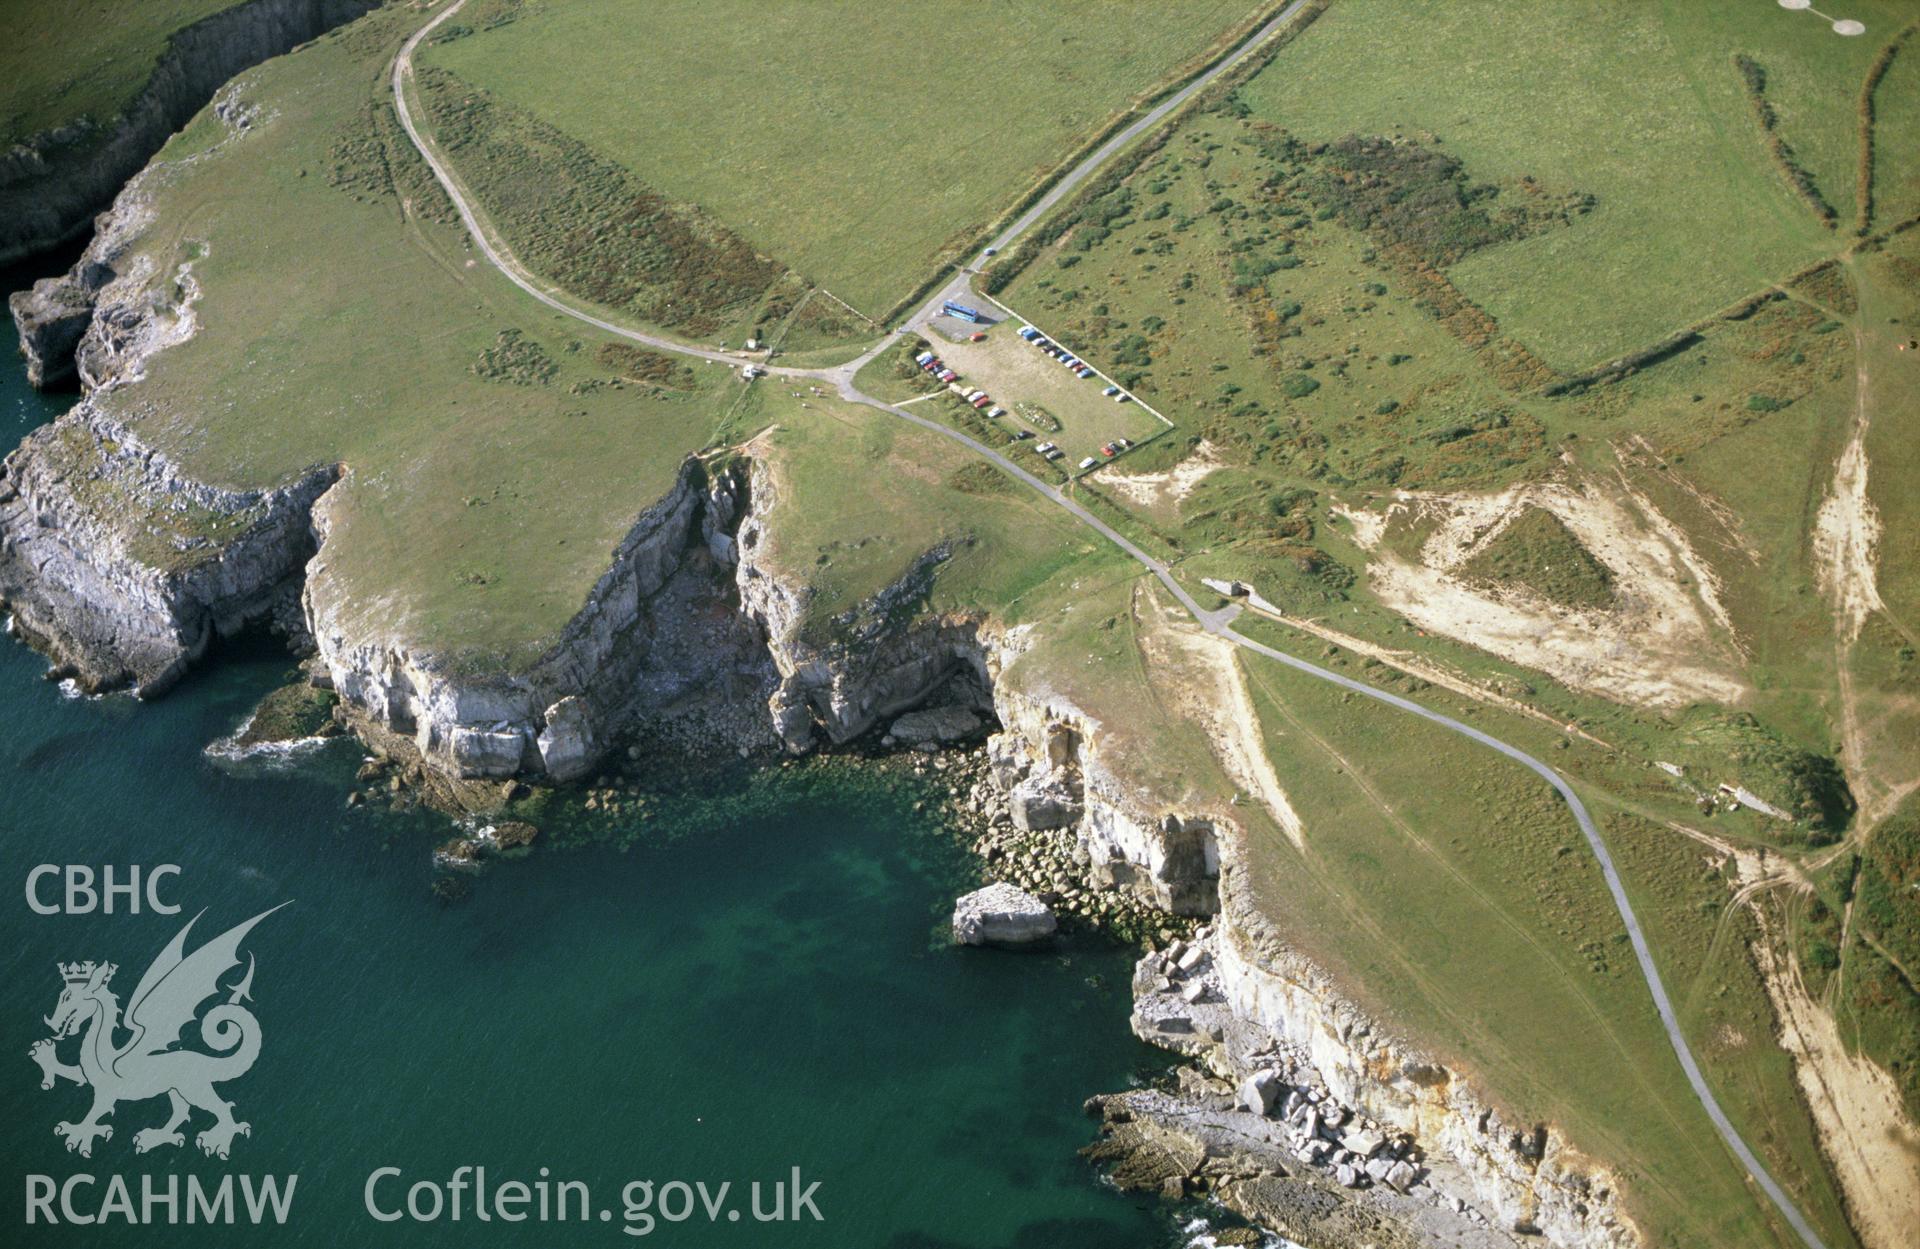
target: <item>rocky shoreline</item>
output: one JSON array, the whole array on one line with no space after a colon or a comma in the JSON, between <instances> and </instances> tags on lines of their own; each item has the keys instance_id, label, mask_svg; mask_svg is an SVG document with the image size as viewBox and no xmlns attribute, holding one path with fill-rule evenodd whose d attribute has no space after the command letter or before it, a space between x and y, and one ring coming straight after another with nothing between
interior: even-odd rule
<instances>
[{"instance_id":1,"label":"rocky shoreline","mask_svg":"<svg viewBox=\"0 0 1920 1249\"><path fill-rule=\"evenodd\" d=\"M1619 1212L1612 1180L1542 1126L1512 1129L1447 1068L1392 1040L1296 956L1268 946L1270 963L1249 960L1262 926L1239 906L1230 847L1220 889L1226 907L1208 923L1165 910L1161 890L1122 882L1095 865L1099 834L1092 821L1038 832L1021 828L1033 810L1024 774L1005 765L1009 756L1033 746L1002 733L943 767L941 754L916 768L947 772L959 827L981 859L986 880L1007 882L1062 910L1062 919L1144 947L1133 979L1133 1029L1142 1039L1192 1061L1166 1086L1095 1097L1086 1108L1102 1122L1102 1138L1086 1156L1109 1166L1116 1184L1176 1199L1202 1196L1312 1249L1415 1245L1503 1246L1539 1239L1585 1249L1638 1244L1638 1234Z\"/></svg>"}]
</instances>

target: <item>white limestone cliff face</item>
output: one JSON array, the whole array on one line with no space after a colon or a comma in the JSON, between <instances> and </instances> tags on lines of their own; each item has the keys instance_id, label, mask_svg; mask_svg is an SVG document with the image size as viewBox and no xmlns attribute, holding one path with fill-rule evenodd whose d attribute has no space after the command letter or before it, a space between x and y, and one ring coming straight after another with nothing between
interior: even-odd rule
<instances>
[{"instance_id":1,"label":"white limestone cliff face","mask_svg":"<svg viewBox=\"0 0 1920 1249\"><path fill-rule=\"evenodd\" d=\"M1088 855L1090 884L1131 889L1161 908L1178 915L1209 915L1217 908L1219 860L1214 821L1204 813L1173 811L1129 780L1123 764L1104 757L1099 723L1070 701L1050 689L1023 689L1015 681L1004 681L994 688L995 708L1006 731L988 742L994 782L1007 794L1013 821L1018 828L1071 828ZM1018 645L1017 635L1002 651Z\"/></svg>"},{"instance_id":2,"label":"white limestone cliff face","mask_svg":"<svg viewBox=\"0 0 1920 1249\"><path fill-rule=\"evenodd\" d=\"M122 191L79 264L12 303L24 350L43 379L76 367L87 396L69 415L30 436L8 459L0 493L0 586L23 633L92 690L127 684L157 694L202 654L211 637L235 630L300 597L303 627L343 703L367 722L412 738L428 766L465 780L527 774L569 781L597 764L638 695L635 685L661 627L651 603L691 555L705 568L730 568L744 476L688 458L667 494L640 512L580 609L538 659L524 667L457 659L412 639L363 628L352 608L356 591L335 577L326 547L342 466L320 465L284 487L259 492L205 485L144 445L109 410L140 410L139 387L151 357L194 334L199 291L191 260L163 273L136 245L153 220L148 184L169 168L156 162ZM245 133L252 116L236 88L215 106L235 136ZM188 514L201 532L169 533L166 519Z\"/></svg>"},{"instance_id":3,"label":"white limestone cliff face","mask_svg":"<svg viewBox=\"0 0 1920 1249\"><path fill-rule=\"evenodd\" d=\"M308 627L334 690L353 711L383 728L412 738L427 764L460 778L502 778L529 773L567 782L591 771L611 745L635 698L635 679L663 625L651 603L690 557L731 559L728 531L742 482L728 470L711 472L702 461L689 457L669 493L638 516L580 610L539 660L517 669L455 661L399 639L371 634L357 622L356 589L337 576L328 561L329 499L323 499L315 515L320 548L308 568L304 600Z\"/></svg>"},{"instance_id":4,"label":"white limestone cliff face","mask_svg":"<svg viewBox=\"0 0 1920 1249\"><path fill-rule=\"evenodd\" d=\"M335 465L318 465L271 489L231 489L201 481L146 443L120 418L119 390L140 380L151 357L189 339L196 330L199 289L190 259L167 270L131 251L131 241L152 221L148 199L136 179L102 218L100 235L70 276L85 312L83 333L64 321L53 333L72 352L91 362L85 377L88 396L58 420L28 435L0 469L0 587L15 626L89 691L129 685L142 695L159 693L179 678L212 640L273 613L314 547L308 510L338 474Z\"/></svg>"},{"instance_id":5,"label":"white limestone cliff face","mask_svg":"<svg viewBox=\"0 0 1920 1249\"><path fill-rule=\"evenodd\" d=\"M1090 854L1096 883L1126 886L1176 914L1209 914L1215 906L1218 859L1211 822L1201 815L1161 812L1150 796L1139 794L1100 753L1098 725L1079 708L1051 691L1025 689L1005 672L1026 646L1026 631L1005 629L985 613L916 613L910 605L924 595L950 552L945 542L930 549L873 598L828 623L807 620L812 592L801 573L782 568L766 554L784 501L771 471L757 460L752 473L751 509L739 527L737 583L741 608L761 629L781 680L768 709L789 752L807 751L823 737L836 745L857 736L887 717L910 710L959 676L970 697L996 714L1006 731L991 739L996 784L1008 794L1016 825L1036 829L1072 827Z\"/></svg>"},{"instance_id":6,"label":"white limestone cliff face","mask_svg":"<svg viewBox=\"0 0 1920 1249\"><path fill-rule=\"evenodd\" d=\"M246 0L182 29L171 37L141 92L117 117L80 120L29 138L0 155L0 264L10 263L80 234L89 220L221 86L235 75L376 7L378 0Z\"/></svg>"},{"instance_id":7,"label":"white limestone cliff face","mask_svg":"<svg viewBox=\"0 0 1920 1249\"><path fill-rule=\"evenodd\" d=\"M109 208L96 218L94 235L78 260L63 274L38 280L29 290L13 292L7 299L30 384L41 388L77 375L84 394L138 380L151 354L191 337L197 325L192 310L200 293L191 258L165 271L137 246L155 219L154 192L181 168L248 134L260 109L245 98L244 83L236 82L223 91L211 109L226 136L201 156L178 162L153 161L122 187ZM187 252L204 256L211 248L205 240L185 240Z\"/></svg>"},{"instance_id":8,"label":"white limestone cliff face","mask_svg":"<svg viewBox=\"0 0 1920 1249\"><path fill-rule=\"evenodd\" d=\"M896 621L904 607L923 594L949 553L943 544L923 554L905 574L852 612L810 628L807 616L813 591L801 576L775 566L768 556L768 536L783 502L772 474L757 460L751 473L750 510L739 527L736 583L741 611L760 628L781 681L768 707L776 729L790 753L811 749L822 737L837 745L858 736L883 718L914 709L933 691L959 674L970 678L982 702L992 685L985 616L974 612L912 618L904 627Z\"/></svg>"},{"instance_id":9,"label":"white limestone cliff face","mask_svg":"<svg viewBox=\"0 0 1920 1249\"><path fill-rule=\"evenodd\" d=\"M1538 1235L1562 1249L1632 1249L1642 1243L1638 1230L1621 1211L1616 1182L1608 1171L1570 1145L1552 1125L1509 1123L1467 1078L1386 1029L1346 997L1322 971L1283 944L1240 891L1231 862L1224 878L1222 914L1204 947L1226 1009L1270 1038L1273 1048L1295 1055L1333 1099L1387 1128L1408 1134L1429 1159L1438 1160L1434 1184L1480 1211L1495 1225Z\"/></svg>"},{"instance_id":10,"label":"white limestone cliff face","mask_svg":"<svg viewBox=\"0 0 1920 1249\"><path fill-rule=\"evenodd\" d=\"M35 433L7 457L0 483L0 591L15 626L90 691L130 685L143 697L161 692L180 677L216 636L227 635L270 614L312 549L308 509L334 479L333 466L320 466L287 485L268 490L225 490L190 478L89 401ZM165 520L184 515L194 519L191 526L168 530Z\"/></svg>"}]
</instances>

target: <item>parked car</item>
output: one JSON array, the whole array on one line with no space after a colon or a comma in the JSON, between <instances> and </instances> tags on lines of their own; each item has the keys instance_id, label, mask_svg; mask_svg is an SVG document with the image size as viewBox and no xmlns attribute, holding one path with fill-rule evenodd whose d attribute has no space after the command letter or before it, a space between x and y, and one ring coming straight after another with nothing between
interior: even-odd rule
<instances>
[{"instance_id":1,"label":"parked car","mask_svg":"<svg viewBox=\"0 0 1920 1249\"><path fill-rule=\"evenodd\" d=\"M1099 462L1092 457L1085 457L1078 465L1079 469L1083 471L1096 467Z\"/></svg>"}]
</instances>

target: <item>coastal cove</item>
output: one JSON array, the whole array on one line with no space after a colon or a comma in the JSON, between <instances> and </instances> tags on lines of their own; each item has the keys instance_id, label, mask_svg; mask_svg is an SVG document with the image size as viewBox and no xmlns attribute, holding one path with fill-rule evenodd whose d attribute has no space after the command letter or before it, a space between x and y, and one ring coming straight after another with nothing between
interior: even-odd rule
<instances>
[{"instance_id":1,"label":"coastal cove","mask_svg":"<svg viewBox=\"0 0 1920 1249\"><path fill-rule=\"evenodd\" d=\"M443 1183L457 1165L485 1165L497 1177L581 1178L615 1212L628 1179L769 1182L801 1167L826 1221L779 1228L781 1244L955 1246L1182 1245L1186 1211L1112 1193L1074 1152L1095 1136L1080 1103L1158 1072L1167 1058L1129 1036L1129 952L1092 941L1028 957L951 949L945 929L952 898L978 878L966 849L940 825L931 786L835 763L732 770L707 798L665 803L632 828L582 811L542 829L558 846L486 870L454 906L435 900L430 850L449 833L444 816L343 806L361 752L344 739L279 760L223 762L206 755L294 665L272 642L229 645L162 701L75 698L40 679L45 663L19 644L0 648L0 771L8 794L6 975L12 988L0 1044L19 1057L38 1038L61 987L54 963L92 958L120 963L123 994L186 918L206 907L195 941L291 898L250 940L265 1047L254 1070L226 1090L252 1128L225 1164L190 1149L134 1155L132 1133L165 1115L161 1102L124 1105L91 1161L67 1154L51 1125L84 1111L84 1093L66 1084L44 1093L25 1060L0 1087L0 1136L21 1171L54 1175L300 1175L289 1225L258 1231L256 1244L547 1244L619 1237L619 1221L590 1234L531 1224L377 1224L362 1211L362 1184L381 1165ZM180 864L171 892L182 915L38 916L27 910L19 882L38 863ZM23 1244L203 1244L196 1228L31 1227ZM72 400L29 391L10 362L3 403L12 440ZM765 1243L752 1223L660 1227L673 1245ZM20 1227L24 1195L9 1185L0 1220Z\"/></svg>"}]
</instances>

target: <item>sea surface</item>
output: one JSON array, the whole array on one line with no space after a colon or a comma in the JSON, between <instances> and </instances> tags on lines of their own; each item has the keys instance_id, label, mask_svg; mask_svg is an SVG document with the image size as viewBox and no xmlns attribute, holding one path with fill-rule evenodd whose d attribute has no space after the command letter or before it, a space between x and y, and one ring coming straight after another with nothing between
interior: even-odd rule
<instances>
[{"instance_id":1,"label":"sea surface","mask_svg":"<svg viewBox=\"0 0 1920 1249\"><path fill-rule=\"evenodd\" d=\"M943 931L953 896L976 883L975 869L922 787L841 765L719 771L618 826L577 809L549 811L539 851L468 879L462 900L436 898L430 849L451 832L442 816L344 804L362 755L344 740L274 760L224 761L205 752L294 670L270 641L229 645L166 699L79 698L42 679L45 663L17 642L0 640L0 1156L0 1245L619 1245L1093 1249L1186 1244L1193 1212L1114 1192L1075 1152L1095 1135L1082 1100L1153 1076L1167 1060L1128 1035L1128 952L1090 941L1030 955L952 949ZM65 1081L46 1092L28 1055L63 989L57 963L111 960L123 1003L150 962L195 914L189 948L282 903L244 941L264 1044L256 1066L221 1089L251 1128L224 1163L187 1144L136 1155L133 1134L166 1118L165 1099L120 1104L91 1160L67 1152L53 1124L85 1115L89 1092ZM166 1224L67 1225L25 1224L29 1176L75 1177L76 1213L98 1215L122 1175L139 1210L142 1180L298 1177L284 1227ZM382 1212L402 1211L415 1180L444 1184L459 1166L485 1167L489 1184L585 1181L590 1219L477 1223L468 1194L459 1220L377 1222L364 1207L369 1175L396 1167L374 1190ZM178 915L151 913L34 914L25 879L41 864L180 869L159 890ZM0 438L8 446L74 400L32 393L10 355L0 375ZM748 1186L760 1181L762 1213L796 1167L824 1221L756 1223ZM715 1216L665 1222L682 1197L668 1183L731 1185ZM623 1185L652 1180L651 1231L625 1208Z\"/></svg>"}]
</instances>

